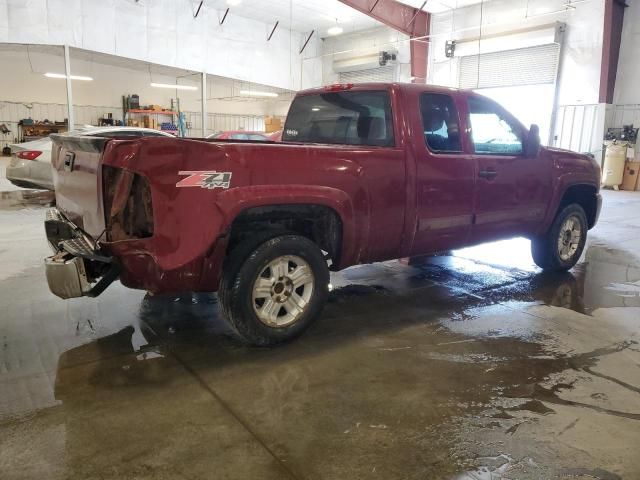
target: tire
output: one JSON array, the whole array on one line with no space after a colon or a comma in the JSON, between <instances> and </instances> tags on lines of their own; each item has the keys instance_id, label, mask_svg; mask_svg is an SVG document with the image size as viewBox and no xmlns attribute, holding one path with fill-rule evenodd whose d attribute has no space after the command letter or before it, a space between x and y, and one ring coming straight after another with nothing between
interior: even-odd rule
<instances>
[{"instance_id":1,"label":"tire","mask_svg":"<svg viewBox=\"0 0 640 480\"><path fill-rule=\"evenodd\" d=\"M573 267L580 258L585 245L588 228L585 211L579 204L570 204L559 212L549 230L545 235L533 238L531 244L531 251L534 262L545 271L567 271Z\"/></svg>"},{"instance_id":2,"label":"tire","mask_svg":"<svg viewBox=\"0 0 640 480\"><path fill-rule=\"evenodd\" d=\"M219 290L219 299L224 313L231 325L246 343L256 346L270 346L291 340L303 333L320 314L328 296L329 272L323 253L317 245L305 237L294 235L279 235L256 246L254 241L245 242L232 251L226 262Z\"/></svg>"}]
</instances>

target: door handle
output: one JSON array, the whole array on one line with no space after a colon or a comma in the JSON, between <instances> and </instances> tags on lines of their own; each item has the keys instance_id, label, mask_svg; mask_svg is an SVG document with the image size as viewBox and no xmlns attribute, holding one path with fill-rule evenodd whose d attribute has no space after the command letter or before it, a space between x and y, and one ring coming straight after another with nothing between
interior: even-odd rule
<instances>
[{"instance_id":1,"label":"door handle","mask_svg":"<svg viewBox=\"0 0 640 480\"><path fill-rule=\"evenodd\" d=\"M494 170L482 170L478 172L478 176L481 178L492 179L498 176L498 172Z\"/></svg>"}]
</instances>

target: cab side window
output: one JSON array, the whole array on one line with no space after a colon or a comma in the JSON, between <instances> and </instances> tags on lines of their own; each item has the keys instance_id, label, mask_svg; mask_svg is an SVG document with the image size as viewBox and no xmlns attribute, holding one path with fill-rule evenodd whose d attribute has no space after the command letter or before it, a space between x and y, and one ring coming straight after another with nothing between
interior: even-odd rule
<instances>
[{"instance_id":1,"label":"cab side window","mask_svg":"<svg viewBox=\"0 0 640 480\"><path fill-rule=\"evenodd\" d=\"M522 131L505 113L500 106L491 101L472 97L468 101L472 141L476 154L495 155L518 155L523 152Z\"/></svg>"},{"instance_id":2,"label":"cab side window","mask_svg":"<svg viewBox=\"0 0 640 480\"><path fill-rule=\"evenodd\" d=\"M439 94L423 93L420 98L420 107L423 125L423 131L426 144L431 151L441 153L446 153L461 152L460 131L457 111L453 100L449 95L443 94Z\"/></svg>"}]
</instances>

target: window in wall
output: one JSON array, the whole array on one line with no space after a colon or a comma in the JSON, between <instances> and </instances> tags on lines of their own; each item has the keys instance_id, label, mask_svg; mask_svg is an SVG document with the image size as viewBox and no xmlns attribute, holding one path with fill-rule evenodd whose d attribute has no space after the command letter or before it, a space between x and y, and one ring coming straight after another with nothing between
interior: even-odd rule
<instances>
[{"instance_id":1,"label":"window in wall","mask_svg":"<svg viewBox=\"0 0 640 480\"><path fill-rule=\"evenodd\" d=\"M470 98L468 102L470 123L475 154L519 155L523 152L522 139L522 133L517 124L507 117L501 107L490 100L479 98Z\"/></svg>"},{"instance_id":2,"label":"window in wall","mask_svg":"<svg viewBox=\"0 0 640 480\"><path fill-rule=\"evenodd\" d=\"M460 152L461 150L459 125L457 111L454 103L452 99L449 95L424 93L420 96L420 109L422 118L425 142L431 151L438 152Z\"/></svg>"},{"instance_id":3,"label":"window in wall","mask_svg":"<svg viewBox=\"0 0 640 480\"><path fill-rule=\"evenodd\" d=\"M342 91L302 96L297 97L293 102L288 114L283 134L283 141L335 144L354 145L389 146L394 145L393 125L389 93L385 91Z\"/></svg>"}]
</instances>

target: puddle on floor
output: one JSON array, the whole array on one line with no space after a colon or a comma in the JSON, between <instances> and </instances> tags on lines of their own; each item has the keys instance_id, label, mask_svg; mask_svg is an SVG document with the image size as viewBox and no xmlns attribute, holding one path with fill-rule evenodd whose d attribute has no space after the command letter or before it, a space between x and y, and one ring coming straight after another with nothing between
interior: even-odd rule
<instances>
[{"instance_id":1,"label":"puddle on floor","mask_svg":"<svg viewBox=\"0 0 640 480\"><path fill-rule=\"evenodd\" d=\"M510 284L500 285L488 285L485 297L496 302L519 300L524 301L540 301L547 305L569 309L581 313L590 314L598 308L625 307L640 307L640 269L637 263L632 262L628 265L592 261L579 263L570 272L552 273L541 272L532 262L530 252L530 241L521 237L454 251L453 255L479 264L505 268L515 277L519 279ZM583 258L601 258L597 251L605 247L594 245L588 245ZM513 273L514 270L519 272L521 276Z\"/></svg>"}]
</instances>

